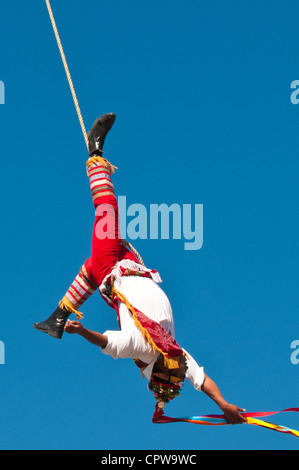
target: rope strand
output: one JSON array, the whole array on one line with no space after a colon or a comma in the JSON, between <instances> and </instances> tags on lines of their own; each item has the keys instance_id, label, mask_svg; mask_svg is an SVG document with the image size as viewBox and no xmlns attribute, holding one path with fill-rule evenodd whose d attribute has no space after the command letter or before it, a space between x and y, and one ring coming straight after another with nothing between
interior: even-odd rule
<instances>
[{"instance_id":1,"label":"rope strand","mask_svg":"<svg viewBox=\"0 0 299 470\"><path fill-rule=\"evenodd\" d=\"M143 260L137 250L127 241L123 239L122 240L123 245L129 248L136 256L138 260L141 265L145 266Z\"/></svg>"},{"instance_id":2,"label":"rope strand","mask_svg":"<svg viewBox=\"0 0 299 470\"><path fill-rule=\"evenodd\" d=\"M56 39L59 49L63 63L70 88L73 98L76 109L83 134L87 148L88 150L89 144L88 138L83 119L81 112L76 94L71 76L66 59L60 38L52 10L51 5L49 0L45 0L48 10L50 18Z\"/></svg>"},{"instance_id":3,"label":"rope strand","mask_svg":"<svg viewBox=\"0 0 299 470\"><path fill-rule=\"evenodd\" d=\"M49 0L45 0L54 32L60 53L70 88L75 106L81 127L86 145L89 151L89 144L88 137L84 123L80 108L76 94L71 76L62 45L56 24L51 5ZM137 251L131 244L124 240L121 240L123 244L132 250L132 251L137 257L140 263L140 264L144 265L143 261L141 257Z\"/></svg>"}]
</instances>

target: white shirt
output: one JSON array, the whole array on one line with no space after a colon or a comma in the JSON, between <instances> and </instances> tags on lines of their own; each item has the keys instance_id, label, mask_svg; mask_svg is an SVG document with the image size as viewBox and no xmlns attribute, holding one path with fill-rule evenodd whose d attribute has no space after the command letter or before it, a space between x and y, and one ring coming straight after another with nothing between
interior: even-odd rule
<instances>
[{"instance_id":1,"label":"white shirt","mask_svg":"<svg viewBox=\"0 0 299 470\"><path fill-rule=\"evenodd\" d=\"M125 296L133 306L150 318L158 323L175 338L173 314L169 300L164 292L152 279L138 276L123 276L116 279L115 284L115 288ZM103 353L111 356L115 359L120 358L131 358L140 360L149 365L142 371L149 381L151 376L153 367L160 353L153 350L134 323L133 316L123 302L119 302L120 331L109 330L104 333L108 338L108 343L106 347L101 349ZM188 352L184 350L187 355L187 367L186 378L188 378L195 389L200 391L204 380L204 369L198 365Z\"/></svg>"}]
</instances>

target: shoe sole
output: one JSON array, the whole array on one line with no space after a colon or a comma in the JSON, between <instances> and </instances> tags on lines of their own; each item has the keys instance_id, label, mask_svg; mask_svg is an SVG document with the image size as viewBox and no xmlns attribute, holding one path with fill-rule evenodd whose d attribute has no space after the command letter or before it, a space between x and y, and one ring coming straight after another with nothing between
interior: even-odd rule
<instances>
[{"instance_id":1,"label":"shoe sole","mask_svg":"<svg viewBox=\"0 0 299 470\"><path fill-rule=\"evenodd\" d=\"M62 335L63 334L57 333L55 332L47 329L43 329L38 327L34 325L32 326L37 330L47 334L52 337L56 338L57 339L61 339Z\"/></svg>"}]
</instances>

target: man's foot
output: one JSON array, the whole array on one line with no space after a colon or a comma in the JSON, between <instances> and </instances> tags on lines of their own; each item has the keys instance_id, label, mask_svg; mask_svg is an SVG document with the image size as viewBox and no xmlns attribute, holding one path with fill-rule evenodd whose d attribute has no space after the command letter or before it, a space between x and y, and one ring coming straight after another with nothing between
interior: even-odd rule
<instances>
[{"instance_id":1,"label":"man's foot","mask_svg":"<svg viewBox=\"0 0 299 470\"><path fill-rule=\"evenodd\" d=\"M55 311L49 318L44 321L38 323L34 323L33 327L38 330L48 334L53 337L58 338L56 339L61 339L62 335L64 331L64 326L70 314L71 313L67 311L58 307Z\"/></svg>"},{"instance_id":2,"label":"man's foot","mask_svg":"<svg viewBox=\"0 0 299 470\"><path fill-rule=\"evenodd\" d=\"M103 147L106 136L109 131L112 127L114 123L116 116L114 113L109 113L99 117L94 123L88 135L89 145L89 155L93 154L97 152L103 153Z\"/></svg>"}]
</instances>

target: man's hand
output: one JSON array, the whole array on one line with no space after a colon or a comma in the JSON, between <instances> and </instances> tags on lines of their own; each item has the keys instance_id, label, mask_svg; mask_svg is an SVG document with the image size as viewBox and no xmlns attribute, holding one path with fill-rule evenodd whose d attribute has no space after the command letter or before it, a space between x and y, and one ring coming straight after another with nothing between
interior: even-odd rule
<instances>
[{"instance_id":1,"label":"man's hand","mask_svg":"<svg viewBox=\"0 0 299 470\"><path fill-rule=\"evenodd\" d=\"M73 334L77 334L81 336L87 340L91 343L102 348L106 347L108 342L108 338L107 336L97 332L92 331L86 328L78 321L72 321L68 320L65 325L64 329L66 333Z\"/></svg>"},{"instance_id":2,"label":"man's hand","mask_svg":"<svg viewBox=\"0 0 299 470\"><path fill-rule=\"evenodd\" d=\"M68 320L65 325L64 327L64 331L70 334L81 334L83 330L84 327L83 326L80 322L76 321L72 321Z\"/></svg>"},{"instance_id":3,"label":"man's hand","mask_svg":"<svg viewBox=\"0 0 299 470\"><path fill-rule=\"evenodd\" d=\"M221 407L221 411L222 410L226 418L229 422L229 423L233 425L236 424L241 424L247 421L246 420L240 413L245 411L247 411L243 409L234 405L228 403L222 406Z\"/></svg>"},{"instance_id":4,"label":"man's hand","mask_svg":"<svg viewBox=\"0 0 299 470\"><path fill-rule=\"evenodd\" d=\"M205 374L205 379L202 385L202 391L207 394L210 398L216 402L219 407L223 412L227 420L231 424L241 424L247 421L240 413L246 411L246 410L236 406L228 403L223 397L216 383Z\"/></svg>"}]
</instances>

